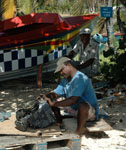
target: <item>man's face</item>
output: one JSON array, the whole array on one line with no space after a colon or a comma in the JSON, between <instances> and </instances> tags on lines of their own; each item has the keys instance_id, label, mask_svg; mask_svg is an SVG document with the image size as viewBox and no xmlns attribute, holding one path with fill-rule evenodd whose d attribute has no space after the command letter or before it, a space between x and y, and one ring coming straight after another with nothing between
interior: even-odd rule
<instances>
[{"instance_id":1,"label":"man's face","mask_svg":"<svg viewBox=\"0 0 126 150\"><path fill-rule=\"evenodd\" d=\"M62 68L60 74L61 72L61 76L62 74L65 78L69 78L70 76L70 64L66 65L63 64Z\"/></svg>"},{"instance_id":2,"label":"man's face","mask_svg":"<svg viewBox=\"0 0 126 150\"><path fill-rule=\"evenodd\" d=\"M83 43L84 44L88 43L90 39L90 34L84 34L80 35L81 40Z\"/></svg>"}]
</instances>

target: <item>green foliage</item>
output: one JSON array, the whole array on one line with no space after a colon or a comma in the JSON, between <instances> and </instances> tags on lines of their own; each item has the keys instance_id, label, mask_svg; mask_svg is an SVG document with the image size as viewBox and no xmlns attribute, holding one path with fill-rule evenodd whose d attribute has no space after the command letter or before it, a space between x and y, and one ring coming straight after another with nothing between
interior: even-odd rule
<instances>
[{"instance_id":1,"label":"green foliage","mask_svg":"<svg viewBox=\"0 0 126 150\"><path fill-rule=\"evenodd\" d=\"M120 1L126 8L126 0L120 0Z\"/></svg>"},{"instance_id":2,"label":"green foliage","mask_svg":"<svg viewBox=\"0 0 126 150\"><path fill-rule=\"evenodd\" d=\"M107 51L103 51L103 53L104 57L108 57L113 55L114 53L114 49L112 48L108 49Z\"/></svg>"},{"instance_id":3,"label":"green foliage","mask_svg":"<svg viewBox=\"0 0 126 150\"><path fill-rule=\"evenodd\" d=\"M126 23L125 25L126 19L126 11L123 7L121 10L120 8L120 17L124 27L126 30ZM117 23L117 20L114 24L114 29L113 27L114 31L114 32L118 32L119 31L119 27ZM115 16L116 18L116 13Z\"/></svg>"},{"instance_id":4,"label":"green foliage","mask_svg":"<svg viewBox=\"0 0 126 150\"><path fill-rule=\"evenodd\" d=\"M24 14L29 14L33 12L33 0L17 0L17 7L18 13L19 15L22 11Z\"/></svg>"},{"instance_id":5,"label":"green foliage","mask_svg":"<svg viewBox=\"0 0 126 150\"><path fill-rule=\"evenodd\" d=\"M63 14L66 13L70 13L70 8L71 4L70 4L69 0L60 1L58 0L51 0L53 1L49 0L48 1L44 1L46 2L42 4L44 5L39 5L37 11L38 12L44 12L59 13Z\"/></svg>"},{"instance_id":6,"label":"green foliage","mask_svg":"<svg viewBox=\"0 0 126 150\"><path fill-rule=\"evenodd\" d=\"M122 36L124 37L121 39L120 38L119 45L120 50L121 49L125 49L126 47L126 36Z\"/></svg>"},{"instance_id":7,"label":"green foliage","mask_svg":"<svg viewBox=\"0 0 126 150\"><path fill-rule=\"evenodd\" d=\"M124 50L120 49L116 50L116 53L111 52L114 50L110 49L110 51L109 49L107 55L104 56L106 57L102 56L102 61L99 63L101 63L100 67L100 71L103 75L104 73L104 78L107 80L113 81L113 82L117 83L119 82L126 83L126 49L122 49Z\"/></svg>"}]
</instances>

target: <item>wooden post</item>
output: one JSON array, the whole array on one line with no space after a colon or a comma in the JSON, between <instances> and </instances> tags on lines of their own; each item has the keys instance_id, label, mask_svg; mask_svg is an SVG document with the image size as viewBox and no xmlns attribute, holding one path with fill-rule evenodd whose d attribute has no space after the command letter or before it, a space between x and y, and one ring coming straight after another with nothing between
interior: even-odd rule
<instances>
[{"instance_id":1,"label":"wooden post","mask_svg":"<svg viewBox=\"0 0 126 150\"><path fill-rule=\"evenodd\" d=\"M72 139L71 141L70 139L67 146L72 150L81 150L81 143L80 139Z\"/></svg>"},{"instance_id":2,"label":"wooden post","mask_svg":"<svg viewBox=\"0 0 126 150\"><path fill-rule=\"evenodd\" d=\"M38 67L38 79L37 84L40 89L42 86L42 65L41 63Z\"/></svg>"},{"instance_id":3,"label":"wooden post","mask_svg":"<svg viewBox=\"0 0 126 150\"><path fill-rule=\"evenodd\" d=\"M33 150L47 150L47 143L44 143L40 144L35 144L32 149Z\"/></svg>"}]
</instances>

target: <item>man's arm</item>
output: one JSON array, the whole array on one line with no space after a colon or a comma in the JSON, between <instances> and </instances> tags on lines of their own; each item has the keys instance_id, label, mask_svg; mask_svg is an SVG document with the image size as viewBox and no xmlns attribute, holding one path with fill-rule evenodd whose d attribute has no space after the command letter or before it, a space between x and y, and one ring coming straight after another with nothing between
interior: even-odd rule
<instances>
[{"instance_id":1,"label":"man's arm","mask_svg":"<svg viewBox=\"0 0 126 150\"><path fill-rule=\"evenodd\" d=\"M78 65L79 70L80 69L85 68L93 64L93 63L95 59L96 58L92 58L83 63Z\"/></svg>"},{"instance_id":2,"label":"man's arm","mask_svg":"<svg viewBox=\"0 0 126 150\"><path fill-rule=\"evenodd\" d=\"M80 97L78 96L71 96L70 98L66 98L65 100L60 101L56 101L54 105L54 107L63 107L70 106L77 103Z\"/></svg>"},{"instance_id":3,"label":"man's arm","mask_svg":"<svg viewBox=\"0 0 126 150\"><path fill-rule=\"evenodd\" d=\"M46 97L50 98L53 102L54 101L59 97L56 93L52 91L53 92L51 92L47 94L46 93Z\"/></svg>"},{"instance_id":4,"label":"man's arm","mask_svg":"<svg viewBox=\"0 0 126 150\"><path fill-rule=\"evenodd\" d=\"M73 59L75 56L76 55L78 54L73 50L68 54L68 58Z\"/></svg>"},{"instance_id":5,"label":"man's arm","mask_svg":"<svg viewBox=\"0 0 126 150\"><path fill-rule=\"evenodd\" d=\"M41 96L44 100L48 101L49 98L51 101L55 101L59 96L54 92L51 92L47 94L40 94L40 98Z\"/></svg>"},{"instance_id":6,"label":"man's arm","mask_svg":"<svg viewBox=\"0 0 126 150\"><path fill-rule=\"evenodd\" d=\"M78 96L73 96L69 98L64 99L66 100L58 101L54 101L52 102L50 98L47 98L43 97L49 104L51 107L63 107L70 106L74 104L76 104L80 97Z\"/></svg>"}]
</instances>

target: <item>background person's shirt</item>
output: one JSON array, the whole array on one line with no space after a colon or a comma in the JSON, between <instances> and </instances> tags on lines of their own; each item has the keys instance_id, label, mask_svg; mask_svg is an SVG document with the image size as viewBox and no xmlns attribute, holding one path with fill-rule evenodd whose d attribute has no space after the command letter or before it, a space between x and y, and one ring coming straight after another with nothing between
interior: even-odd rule
<instances>
[{"instance_id":1,"label":"background person's shirt","mask_svg":"<svg viewBox=\"0 0 126 150\"><path fill-rule=\"evenodd\" d=\"M84 63L88 60L92 58L94 58L94 60L93 64L83 69L82 68L82 72L83 72L89 76L96 74L98 72L99 62L99 43L94 40L91 38L88 45L87 44L86 48L84 48L84 44L83 44L80 39L74 47L73 50L74 51L78 54L74 57L74 60L78 62L79 60L80 64Z\"/></svg>"},{"instance_id":2,"label":"background person's shirt","mask_svg":"<svg viewBox=\"0 0 126 150\"><path fill-rule=\"evenodd\" d=\"M54 91L57 95L62 96L66 96L64 97L68 98L72 96L78 96L80 97L79 102L80 103L82 101L88 102L91 106L95 108L96 112L96 119L98 119L98 115L99 107L98 109L97 99L92 85L88 77L83 73L79 71L78 70L70 82L68 82L68 80L64 78L62 79L60 83ZM71 108L77 109L77 104L76 104Z\"/></svg>"}]
</instances>

